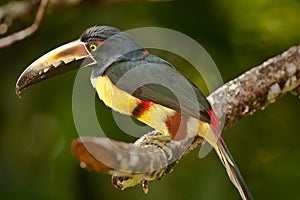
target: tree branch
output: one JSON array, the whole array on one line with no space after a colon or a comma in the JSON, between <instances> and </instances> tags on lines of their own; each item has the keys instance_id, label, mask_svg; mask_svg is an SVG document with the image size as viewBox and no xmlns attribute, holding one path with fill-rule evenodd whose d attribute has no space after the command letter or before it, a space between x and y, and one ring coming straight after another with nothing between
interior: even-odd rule
<instances>
[{"instance_id":1,"label":"tree branch","mask_svg":"<svg viewBox=\"0 0 300 200\"><path fill-rule=\"evenodd\" d=\"M213 107L221 117L221 113L226 113L225 122L224 126L228 129L232 124L245 116L253 114L257 109L262 110L271 103L273 103L279 98L288 92L294 91L299 92L300 78L300 46L294 46L281 54L266 61L259 66L255 67L229 82L224 85L211 94L208 98Z\"/></svg>"},{"instance_id":2,"label":"tree branch","mask_svg":"<svg viewBox=\"0 0 300 200\"><path fill-rule=\"evenodd\" d=\"M165 142L154 138L161 133L155 131L147 134L142 137L133 144L115 141L107 142L108 138L99 138L87 137L79 138L73 141L72 146L73 154L80 162L81 167L94 171L98 171L113 174L112 180L115 187L122 189L141 183L145 192L149 191L148 190L147 180L158 180L171 171L175 165L185 155L204 141L201 137L190 138L180 141L175 141ZM295 46L279 55L268 60L259 66L255 67L229 82L224 85L211 94L208 98L218 116L221 117L222 113L226 113L224 127L227 128L237 121L248 115L252 114L258 109L262 110L268 105L275 102L279 98L288 92L297 91L299 97L300 85L300 46Z\"/></svg>"},{"instance_id":3,"label":"tree branch","mask_svg":"<svg viewBox=\"0 0 300 200\"><path fill-rule=\"evenodd\" d=\"M56 10L64 8L68 8L73 7L79 4L88 3L92 3L102 5L106 5L115 3L126 2L133 2L137 0L26 0L22 1L13 1L1 6L0 9L0 35L7 33L9 29L12 25L15 20L30 16L30 17L35 13L37 13L34 21L32 25L20 31L16 32L4 37L0 38L0 48L7 47L32 35L39 29L41 21L45 12L46 6L50 10ZM150 0L138 0L139 1L152 1ZM159 0L162 1L169 1L167 0Z\"/></svg>"},{"instance_id":4,"label":"tree branch","mask_svg":"<svg viewBox=\"0 0 300 200\"><path fill-rule=\"evenodd\" d=\"M46 7L48 3L48 0L41 0L35 19L32 25L18 32L16 32L3 38L0 38L0 48L2 48L10 45L16 42L20 41L36 32L37 31L39 27L45 11ZM33 6L35 5L32 3L26 2L23 4L14 2L14 4L7 7L9 8L11 7L13 11L13 8L18 6L22 8L18 9L21 12L15 14L14 16L20 15L24 15L26 11L26 9L30 8L31 4ZM7 25L6 30L11 24L12 23L7 24L6 22ZM4 26L4 22L0 25ZM6 20L7 22L7 17Z\"/></svg>"}]
</instances>

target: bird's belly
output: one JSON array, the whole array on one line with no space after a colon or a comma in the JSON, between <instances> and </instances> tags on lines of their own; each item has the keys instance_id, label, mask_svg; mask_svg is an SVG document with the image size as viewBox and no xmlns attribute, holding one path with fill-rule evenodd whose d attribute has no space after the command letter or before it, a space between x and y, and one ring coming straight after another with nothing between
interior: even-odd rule
<instances>
[{"instance_id":1,"label":"bird's belly","mask_svg":"<svg viewBox=\"0 0 300 200\"><path fill-rule=\"evenodd\" d=\"M184 138L187 136L192 136L196 135L199 131L199 120L191 117L183 116L179 113L174 110L149 101L144 101L137 98L118 88L112 83L108 77L104 75L100 77L92 78L91 81L98 94L99 98L109 107L118 112L128 115L133 116L140 121L159 131L165 135L171 136L171 137L179 140Z\"/></svg>"}]
</instances>

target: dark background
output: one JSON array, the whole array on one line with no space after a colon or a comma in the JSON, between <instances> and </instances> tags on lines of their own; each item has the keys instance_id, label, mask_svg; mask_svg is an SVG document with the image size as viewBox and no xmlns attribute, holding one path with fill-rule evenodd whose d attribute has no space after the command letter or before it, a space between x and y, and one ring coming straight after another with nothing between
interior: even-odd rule
<instances>
[{"instance_id":1,"label":"dark background","mask_svg":"<svg viewBox=\"0 0 300 200\"><path fill-rule=\"evenodd\" d=\"M6 48L0 49L0 78L1 88L0 109L1 113L0 136L0 199L128 199L207 199L211 200L232 199L239 199L238 193L227 177L222 165L213 151L203 159L198 158L198 148L183 159L173 172L160 181L150 182L150 192L145 196L139 186L121 192L111 185L110 176L86 171L80 168L77 161L71 155L70 144L77 136L72 116L72 89L76 71L50 79L27 89L20 100L15 93L15 82L20 74L31 62L55 47L78 38L85 28L95 25L112 25L124 30L140 27L151 26L170 28L188 35L199 42L213 58L219 69L225 83L251 68L295 45L300 43L300 2L296 0L250 0L246 1L220 0L194 1L145 2L123 3L108 5L84 4L76 7L48 12L39 31L34 36ZM223 133L225 139L255 199L300 199L300 153L299 118L300 108L299 99L290 94L288 94L267 108L241 120ZM17 22L19 27L30 23L30 18ZM96 99L98 108L105 110L104 106ZM118 134L118 129L111 126L111 131ZM111 122L107 119L104 123L109 126ZM107 117L112 114L106 109Z\"/></svg>"}]
</instances>

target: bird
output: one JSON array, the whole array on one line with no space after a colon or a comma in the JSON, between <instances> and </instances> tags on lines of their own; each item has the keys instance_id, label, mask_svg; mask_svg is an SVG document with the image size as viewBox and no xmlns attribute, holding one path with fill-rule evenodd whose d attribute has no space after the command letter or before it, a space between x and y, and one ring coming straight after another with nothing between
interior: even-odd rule
<instances>
[{"instance_id":1,"label":"bird","mask_svg":"<svg viewBox=\"0 0 300 200\"><path fill-rule=\"evenodd\" d=\"M218 117L213 110L211 105L198 87L180 73L176 69L172 64L161 58L151 53L135 42L129 35L115 27L109 26L93 26L84 31L79 39L75 40L59 47L49 52L35 61L25 69L18 79L16 85L16 92L19 96L23 89L31 85L54 76L82 67L91 67L92 71L90 80L99 97L105 105L122 114L128 115L133 117L158 131L171 140L180 140L197 135L204 138L215 150L225 168L230 180L237 189L242 199L247 200L253 199L249 189L221 135L221 130Z\"/></svg>"}]
</instances>

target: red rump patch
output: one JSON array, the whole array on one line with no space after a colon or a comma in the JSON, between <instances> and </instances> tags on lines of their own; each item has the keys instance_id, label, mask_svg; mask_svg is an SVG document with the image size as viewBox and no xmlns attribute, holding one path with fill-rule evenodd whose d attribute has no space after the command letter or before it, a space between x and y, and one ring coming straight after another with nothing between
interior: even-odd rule
<instances>
[{"instance_id":1,"label":"red rump patch","mask_svg":"<svg viewBox=\"0 0 300 200\"><path fill-rule=\"evenodd\" d=\"M214 111L210 110L206 110L206 111L209 115L211 119L211 123L210 126L212 130L220 141L225 145L225 143L221 135L221 128L219 122L219 120Z\"/></svg>"},{"instance_id":2,"label":"red rump patch","mask_svg":"<svg viewBox=\"0 0 300 200\"><path fill-rule=\"evenodd\" d=\"M142 114L150 109L150 107L155 103L148 101L141 101L134 110L132 114L135 118L139 118Z\"/></svg>"},{"instance_id":3,"label":"red rump patch","mask_svg":"<svg viewBox=\"0 0 300 200\"><path fill-rule=\"evenodd\" d=\"M187 135L187 125L188 117L184 116L183 116L179 113L177 113L173 115L168 117L165 122L166 126L167 125L170 136L174 139L172 140L177 140L177 141L185 139Z\"/></svg>"}]
</instances>

